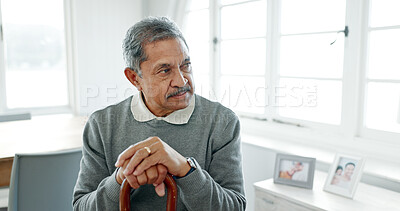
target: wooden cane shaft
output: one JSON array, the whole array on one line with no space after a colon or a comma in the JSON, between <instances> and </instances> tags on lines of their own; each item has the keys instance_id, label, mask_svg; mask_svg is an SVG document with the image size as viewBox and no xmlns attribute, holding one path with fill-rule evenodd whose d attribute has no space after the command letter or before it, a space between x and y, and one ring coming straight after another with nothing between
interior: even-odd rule
<instances>
[{"instance_id":1,"label":"wooden cane shaft","mask_svg":"<svg viewBox=\"0 0 400 211\"><path fill-rule=\"evenodd\" d=\"M167 187L167 192L168 190L167 197L167 201L166 210L169 211L174 211L176 210L177 200L177 187L175 181L172 176L173 175L167 174L165 179L164 182ZM130 211L130 194L131 188L127 180L125 178L121 186L120 193L120 201L119 205L120 207L120 211Z\"/></svg>"}]
</instances>

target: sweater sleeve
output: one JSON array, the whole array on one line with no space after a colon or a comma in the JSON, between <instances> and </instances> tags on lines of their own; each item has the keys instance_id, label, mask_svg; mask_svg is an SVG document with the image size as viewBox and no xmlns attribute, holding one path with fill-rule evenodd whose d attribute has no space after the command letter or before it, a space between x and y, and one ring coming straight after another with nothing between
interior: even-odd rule
<instances>
[{"instance_id":1,"label":"sweater sleeve","mask_svg":"<svg viewBox=\"0 0 400 211\"><path fill-rule=\"evenodd\" d=\"M98 128L98 125L92 114L85 127L83 135L83 156L80 165L80 170L73 194L73 204L74 210L82 210L86 211L91 210L118 210L119 206L119 191L120 187L115 178L116 170L112 173L107 167L103 144L102 143L102 138Z\"/></svg>"},{"instance_id":2,"label":"sweater sleeve","mask_svg":"<svg viewBox=\"0 0 400 211\"><path fill-rule=\"evenodd\" d=\"M226 125L225 129L217 132L218 134L215 138L220 140L213 140L216 146L213 150L212 159L208 171L204 170L197 164L197 169L185 177L176 180L179 190L179 197L185 205L188 210L245 210L246 204L246 200L244 196L244 190L241 161L240 136L240 126L239 121L235 115L235 118Z\"/></svg>"}]
</instances>

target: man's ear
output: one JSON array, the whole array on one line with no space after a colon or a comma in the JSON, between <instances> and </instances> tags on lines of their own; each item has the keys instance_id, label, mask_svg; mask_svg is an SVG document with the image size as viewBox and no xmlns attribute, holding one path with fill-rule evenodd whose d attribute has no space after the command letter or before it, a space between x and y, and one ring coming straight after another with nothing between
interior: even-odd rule
<instances>
[{"instance_id":1,"label":"man's ear","mask_svg":"<svg viewBox=\"0 0 400 211\"><path fill-rule=\"evenodd\" d=\"M136 87L138 91L141 91L142 89L140 82L137 80L140 78L138 74L133 70L129 68L126 68L124 71L126 78Z\"/></svg>"}]
</instances>

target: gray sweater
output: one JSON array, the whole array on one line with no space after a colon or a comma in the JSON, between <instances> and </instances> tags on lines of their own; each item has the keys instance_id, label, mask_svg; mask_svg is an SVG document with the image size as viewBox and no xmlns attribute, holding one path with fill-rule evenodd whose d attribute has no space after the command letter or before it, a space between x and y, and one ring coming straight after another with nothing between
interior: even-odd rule
<instances>
[{"instance_id":1,"label":"gray sweater","mask_svg":"<svg viewBox=\"0 0 400 211\"><path fill-rule=\"evenodd\" d=\"M196 95L196 101L195 108L188 124L178 125L171 124L161 120L154 119L147 122L139 122L134 119L130 109L131 97L117 104L95 112L90 117L85 127L83 135L83 157L81 161L78 179L74 190L73 199L74 210L99 210L110 211L119 209L119 190L120 186L115 179L116 169L114 165L120 153L128 147L151 136L157 136L185 157L193 157L197 162L198 168L186 177L176 179L178 190L178 197L177 210L244 210L246 203L244 192L241 161L240 138L240 127L238 118L232 111L219 104ZM131 206L133 210L166 210L166 196L160 197L156 194L153 185L144 185L131 192Z\"/></svg>"}]
</instances>

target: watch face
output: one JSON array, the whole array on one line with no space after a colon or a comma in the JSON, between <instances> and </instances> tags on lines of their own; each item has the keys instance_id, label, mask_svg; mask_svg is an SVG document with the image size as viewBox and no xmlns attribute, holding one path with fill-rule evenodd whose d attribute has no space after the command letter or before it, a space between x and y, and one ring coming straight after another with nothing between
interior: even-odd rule
<instances>
[{"instance_id":1,"label":"watch face","mask_svg":"<svg viewBox=\"0 0 400 211\"><path fill-rule=\"evenodd\" d=\"M197 168L196 164L195 163L192 158L189 157L188 159L187 157L187 161L192 168Z\"/></svg>"}]
</instances>

